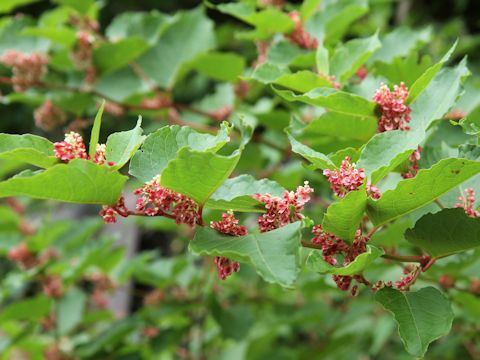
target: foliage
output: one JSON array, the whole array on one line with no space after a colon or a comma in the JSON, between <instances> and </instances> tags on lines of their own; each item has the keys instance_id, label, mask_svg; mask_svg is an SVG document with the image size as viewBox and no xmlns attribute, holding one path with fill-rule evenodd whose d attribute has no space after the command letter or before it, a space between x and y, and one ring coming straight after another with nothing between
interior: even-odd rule
<instances>
[{"instance_id":1,"label":"foliage","mask_svg":"<svg viewBox=\"0 0 480 360\"><path fill-rule=\"evenodd\" d=\"M0 68L2 130L0 142L0 357L41 359L300 358L476 358L480 352L478 320L480 304L480 212L474 192L480 192L480 86L475 59L467 63L465 38L452 39L446 27L388 27L394 3L362 0L305 0L301 5L278 0L207 3L173 13L132 11L107 19L101 17L112 3L92 0L54 0L37 16L15 15L16 11L35 9L36 0L9 0L0 5Z\"/></svg>"}]
</instances>

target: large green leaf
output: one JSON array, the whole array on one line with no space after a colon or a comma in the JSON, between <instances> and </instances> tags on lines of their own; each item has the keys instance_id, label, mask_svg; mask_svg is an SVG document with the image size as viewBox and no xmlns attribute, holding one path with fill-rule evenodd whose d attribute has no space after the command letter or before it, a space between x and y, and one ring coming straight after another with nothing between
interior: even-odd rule
<instances>
[{"instance_id":1,"label":"large green leaf","mask_svg":"<svg viewBox=\"0 0 480 360\"><path fill-rule=\"evenodd\" d=\"M210 53L199 55L190 65L190 66L206 76L222 81L233 81L244 72L245 64L245 59L237 54L232 53L210 52Z\"/></svg>"},{"instance_id":2,"label":"large green leaf","mask_svg":"<svg viewBox=\"0 0 480 360\"><path fill-rule=\"evenodd\" d=\"M114 43L106 43L94 49L93 58L96 69L98 69L100 73L104 74L109 73L121 68L134 60L147 50L149 47L148 43L143 38L137 37L130 37Z\"/></svg>"},{"instance_id":3,"label":"large green leaf","mask_svg":"<svg viewBox=\"0 0 480 360\"><path fill-rule=\"evenodd\" d=\"M204 227L198 227L194 239L190 242L189 249L193 252L200 255L223 256L230 258L236 261L244 262L253 265L256 270L266 281L278 284L285 287L292 287L297 276L298 272L298 250L300 245L302 222L297 222L269 232L251 234L241 237L235 237L224 235L212 229Z\"/></svg>"},{"instance_id":4,"label":"large green leaf","mask_svg":"<svg viewBox=\"0 0 480 360\"><path fill-rule=\"evenodd\" d=\"M0 182L0 197L21 196L26 196L39 199L47 199L77 203L108 204L114 204L119 198L127 177L121 175L105 166L100 166L89 161L80 159L76 159L67 164L62 164L56 165L44 171L37 172L25 171L16 176L2 182Z\"/></svg>"},{"instance_id":5,"label":"large green leaf","mask_svg":"<svg viewBox=\"0 0 480 360\"><path fill-rule=\"evenodd\" d=\"M153 45L158 39L161 33L168 25L171 21L170 17L157 11L152 11L147 13L139 12L125 12L115 17L110 25L106 29L106 35L112 42L131 37L140 37L146 40L149 44Z\"/></svg>"},{"instance_id":6,"label":"large green leaf","mask_svg":"<svg viewBox=\"0 0 480 360\"><path fill-rule=\"evenodd\" d=\"M136 125L132 130L114 133L108 137L106 145L106 158L107 162L113 162L114 164L113 168L119 169L128 162L141 145L145 138L142 134L143 132L141 125L142 120L140 116Z\"/></svg>"},{"instance_id":7,"label":"large green leaf","mask_svg":"<svg viewBox=\"0 0 480 360\"><path fill-rule=\"evenodd\" d=\"M176 125L164 127L149 135L145 140L140 150L137 151L131 160L129 173L145 183L160 174L167 165L168 161L176 158L178 150L184 147L188 147L199 152L205 151L216 152L229 141L229 136L230 128L228 124L224 123L216 136L197 132L189 127L181 127Z\"/></svg>"},{"instance_id":8,"label":"large green leaf","mask_svg":"<svg viewBox=\"0 0 480 360\"><path fill-rule=\"evenodd\" d=\"M420 247L434 257L441 257L468 250L472 248L480 246L480 219L468 217L465 213L463 209L445 209L435 214L427 214L418 220L413 228L407 230L405 234L406 239L413 244Z\"/></svg>"},{"instance_id":9,"label":"large green leaf","mask_svg":"<svg viewBox=\"0 0 480 360\"><path fill-rule=\"evenodd\" d=\"M266 179L258 180L249 175L242 175L226 180L215 192L204 206L207 208L221 210L229 210L245 212L264 212L264 204L260 202L251 196L257 193L275 196L282 197L285 190L277 182Z\"/></svg>"},{"instance_id":10,"label":"large green leaf","mask_svg":"<svg viewBox=\"0 0 480 360\"><path fill-rule=\"evenodd\" d=\"M355 236L355 232L359 227L362 220L367 203L367 194L363 185L361 188L356 191L352 191L339 201L334 203L329 206L324 216L322 224L324 229L345 240L353 240Z\"/></svg>"},{"instance_id":11,"label":"large green leaf","mask_svg":"<svg viewBox=\"0 0 480 360\"><path fill-rule=\"evenodd\" d=\"M177 157L173 160L169 161L165 168L161 174L161 185L170 189L186 195L196 201L199 205L203 206L212 195L229 176L233 171L237 164L241 154L238 150L229 156L223 156L210 152L200 152L184 147L178 151Z\"/></svg>"},{"instance_id":12,"label":"large green leaf","mask_svg":"<svg viewBox=\"0 0 480 360\"><path fill-rule=\"evenodd\" d=\"M219 11L233 16L255 27L255 30L248 34L248 38L266 38L276 33L287 33L294 29L294 22L284 13L276 9L271 8L259 11L257 11L254 5L242 3L230 3L228 4L221 4L216 7Z\"/></svg>"},{"instance_id":13,"label":"large green leaf","mask_svg":"<svg viewBox=\"0 0 480 360\"><path fill-rule=\"evenodd\" d=\"M480 162L465 159L449 158L440 161L429 169L420 170L414 178L400 181L395 189L386 191L378 201L369 199L367 209L370 220L377 225L387 222L417 209L433 201L448 191L476 174L480 173Z\"/></svg>"},{"instance_id":14,"label":"large green leaf","mask_svg":"<svg viewBox=\"0 0 480 360\"><path fill-rule=\"evenodd\" d=\"M382 46L378 38L378 33L376 33L369 38L356 39L348 41L345 45L338 47L335 51L330 61L331 65L330 70L332 75L336 76L336 79L342 83L350 78L374 53L377 50Z\"/></svg>"},{"instance_id":15,"label":"large green leaf","mask_svg":"<svg viewBox=\"0 0 480 360\"><path fill-rule=\"evenodd\" d=\"M427 287L417 291L403 292L389 288L383 288L377 292L375 299L382 304L384 308L393 314L399 327L399 332L406 349L411 355L418 358L422 358L431 342L449 333L452 323L454 317L449 300L438 290L432 287Z\"/></svg>"},{"instance_id":16,"label":"large green leaf","mask_svg":"<svg viewBox=\"0 0 480 360\"><path fill-rule=\"evenodd\" d=\"M80 1L76 0L51 0L54 2L63 5L68 6L74 9L83 14L87 14L90 8L95 2L95 0L84 0Z\"/></svg>"},{"instance_id":17,"label":"large green leaf","mask_svg":"<svg viewBox=\"0 0 480 360\"><path fill-rule=\"evenodd\" d=\"M8 13L17 7L27 5L36 2L41 1L39 0L3 0L0 4L0 14L4 13Z\"/></svg>"},{"instance_id":18,"label":"large green leaf","mask_svg":"<svg viewBox=\"0 0 480 360\"><path fill-rule=\"evenodd\" d=\"M80 323L83 318L87 299L85 293L74 287L66 292L63 296L56 304L56 316L57 330L60 335L65 335L77 325Z\"/></svg>"},{"instance_id":19,"label":"large green leaf","mask_svg":"<svg viewBox=\"0 0 480 360\"><path fill-rule=\"evenodd\" d=\"M137 62L147 76L153 80L158 85L165 88L173 86L174 82L179 71L183 65L192 60L199 54L212 48L215 43L215 39L212 21L207 18L201 8L180 14L177 19L163 32L154 46L140 57Z\"/></svg>"},{"instance_id":20,"label":"large green leaf","mask_svg":"<svg viewBox=\"0 0 480 360\"><path fill-rule=\"evenodd\" d=\"M312 105L323 107L327 110L354 117L364 118L368 117L376 119L377 117L375 111L376 104L360 96L330 88L318 88L301 95L295 95L292 91L274 89L276 93L286 100L289 101L297 101Z\"/></svg>"},{"instance_id":21,"label":"large green leaf","mask_svg":"<svg viewBox=\"0 0 480 360\"><path fill-rule=\"evenodd\" d=\"M53 145L51 142L44 138L29 134L20 135L0 134L0 158L11 160L34 165L43 168L47 168L52 166L58 162L58 159L54 156Z\"/></svg>"},{"instance_id":22,"label":"large green leaf","mask_svg":"<svg viewBox=\"0 0 480 360\"><path fill-rule=\"evenodd\" d=\"M16 301L5 307L4 307L0 313L0 321L4 322L10 320L28 320L30 321L39 320L44 317L50 312L53 300L43 295L38 295L38 296L31 298Z\"/></svg>"},{"instance_id":23,"label":"large green leaf","mask_svg":"<svg viewBox=\"0 0 480 360\"><path fill-rule=\"evenodd\" d=\"M354 261L343 267L336 267L329 264L324 260L319 250L312 250L308 256L306 263L307 268L311 271L323 274L331 274L343 276L350 276L362 273L364 270L378 258L384 254L383 250L367 244L367 251L357 256Z\"/></svg>"}]
</instances>

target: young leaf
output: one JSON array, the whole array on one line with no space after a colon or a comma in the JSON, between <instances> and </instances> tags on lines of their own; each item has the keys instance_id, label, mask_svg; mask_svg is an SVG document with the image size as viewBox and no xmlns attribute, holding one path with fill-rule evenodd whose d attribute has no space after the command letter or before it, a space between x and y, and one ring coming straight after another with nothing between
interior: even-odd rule
<instances>
[{"instance_id":1,"label":"young leaf","mask_svg":"<svg viewBox=\"0 0 480 360\"><path fill-rule=\"evenodd\" d=\"M209 53L200 55L194 60L190 66L201 73L214 79L225 81L233 81L244 72L245 64L245 59L237 54L231 53L211 52Z\"/></svg>"},{"instance_id":2,"label":"young leaf","mask_svg":"<svg viewBox=\"0 0 480 360\"><path fill-rule=\"evenodd\" d=\"M224 256L236 261L248 263L252 265L259 274L267 281L272 283L276 283L284 287L292 287L297 276L298 272L298 251L301 238L301 234L302 222L296 222L280 228L266 233L256 233L240 237L234 237L222 234L208 227L198 227L194 239L190 242L189 249L194 253L199 255Z\"/></svg>"},{"instance_id":3,"label":"young leaf","mask_svg":"<svg viewBox=\"0 0 480 360\"><path fill-rule=\"evenodd\" d=\"M328 49L326 49L323 45L319 44L316 51L316 61L317 71L325 75L330 75L330 69L329 54Z\"/></svg>"},{"instance_id":4,"label":"young leaf","mask_svg":"<svg viewBox=\"0 0 480 360\"><path fill-rule=\"evenodd\" d=\"M21 196L26 196L39 199L46 199L77 203L106 204L114 204L119 198L127 177L121 175L105 166L100 166L89 161L80 159L76 159L66 164L58 164L44 171L34 173L29 171L23 172L18 175L0 183L0 197Z\"/></svg>"},{"instance_id":5,"label":"young leaf","mask_svg":"<svg viewBox=\"0 0 480 360\"><path fill-rule=\"evenodd\" d=\"M324 229L345 240L353 240L355 237L355 233L359 226L363 217L367 202L367 196L364 185L356 191L352 191L339 201L332 204L327 208L327 211L324 216L322 224Z\"/></svg>"},{"instance_id":6,"label":"young leaf","mask_svg":"<svg viewBox=\"0 0 480 360\"><path fill-rule=\"evenodd\" d=\"M378 201L369 199L367 208L367 212L371 221L376 225L382 224L415 210L433 201L437 198L474 175L480 173L480 162L463 159L453 158L448 158L440 161L429 169L420 170L414 178L400 181L395 189L386 191Z\"/></svg>"},{"instance_id":7,"label":"young leaf","mask_svg":"<svg viewBox=\"0 0 480 360\"><path fill-rule=\"evenodd\" d=\"M431 255L437 258L468 250L472 248L480 246L480 219L468 217L465 213L463 209L445 209L434 214L428 213L418 220L413 228L409 229L405 232L406 239L411 243L423 249Z\"/></svg>"},{"instance_id":8,"label":"young leaf","mask_svg":"<svg viewBox=\"0 0 480 360\"><path fill-rule=\"evenodd\" d=\"M449 300L438 290L432 287L427 287L417 291L403 292L387 287L378 291L375 298L387 310L393 314L398 325L400 335L407 351L413 356L418 358L422 358L431 342L449 333L452 323L454 317Z\"/></svg>"},{"instance_id":9,"label":"young leaf","mask_svg":"<svg viewBox=\"0 0 480 360\"><path fill-rule=\"evenodd\" d=\"M43 295L38 295L38 296L31 298L16 301L5 307L4 307L0 313L0 321L5 322L11 320L38 320L44 317L50 312L53 300Z\"/></svg>"},{"instance_id":10,"label":"young leaf","mask_svg":"<svg viewBox=\"0 0 480 360\"><path fill-rule=\"evenodd\" d=\"M145 183L154 177L162 173L168 162L177 157L177 153L181 148L186 147L201 152L216 152L226 144L229 140L230 126L224 122L216 136L208 134L199 133L188 127L181 127L177 125L169 126L164 127L149 135L145 140L140 150L136 151L130 163L129 173Z\"/></svg>"},{"instance_id":11,"label":"young leaf","mask_svg":"<svg viewBox=\"0 0 480 360\"><path fill-rule=\"evenodd\" d=\"M226 180L215 192L206 203L205 207L210 209L239 211L244 212L264 212L264 204L253 198L253 195L257 193L264 194L269 194L273 196L282 197L285 190L277 182L266 179L258 180L249 175L242 175Z\"/></svg>"},{"instance_id":12,"label":"young leaf","mask_svg":"<svg viewBox=\"0 0 480 360\"><path fill-rule=\"evenodd\" d=\"M337 80L342 83L349 79L381 46L381 44L378 38L378 33L375 33L372 37L351 40L342 46L337 48L334 53L331 60L331 74L335 76Z\"/></svg>"},{"instance_id":13,"label":"young leaf","mask_svg":"<svg viewBox=\"0 0 480 360\"><path fill-rule=\"evenodd\" d=\"M357 256L354 261L343 267L336 267L329 264L324 260L319 250L312 250L307 259L306 264L307 268L311 271L323 274L330 274L344 276L350 276L362 273L375 260L384 254L383 250L367 244L367 251Z\"/></svg>"},{"instance_id":14,"label":"young leaf","mask_svg":"<svg viewBox=\"0 0 480 360\"><path fill-rule=\"evenodd\" d=\"M287 133L290 142L292 147L292 152L296 153L311 162L315 168L322 169L332 169L336 168L332 161L325 155L312 149L305 145L297 141L294 137Z\"/></svg>"},{"instance_id":15,"label":"young leaf","mask_svg":"<svg viewBox=\"0 0 480 360\"><path fill-rule=\"evenodd\" d=\"M191 150L185 147L181 149L174 160L169 161L167 165L161 174L161 185L170 189L186 195L193 199L202 207L212 195L229 176L233 171L237 164L241 154L237 149L231 156L223 156L215 154L211 152L202 152Z\"/></svg>"},{"instance_id":16,"label":"young leaf","mask_svg":"<svg viewBox=\"0 0 480 360\"><path fill-rule=\"evenodd\" d=\"M136 127L131 130L122 132L113 133L108 137L106 145L106 161L114 163L113 169L119 169L127 163L141 145L145 138L146 137L142 135L143 131L141 127L142 119L139 115Z\"/></svg>"},{"instance_id":17,"label":"young leaf","mask_svg":"<svg viewBox=\"0 0 480 360\"><path fill-rule=\"evenodd\" d=\"M29 134L20 135L4 134L0 134L0 158L11 160L34 165L43 168L47 168L52 166L58 162L58 159L54 156L53 145L51 142L44 138Z\"/></svg>"},{"instance_id":18,"label":"young leaf","mask_svg":"<svg viewBox=\"0 0 480 360\"><path fill-rule=\"evenodd\" d=\"M105 100L103 100L101 105L96 115L92 129L91 134L89 148L89 155L92 160L95 156L96 150L97 143L98 144L101 125L102 118L105 105Z\"/></svg>"}]
</instances>

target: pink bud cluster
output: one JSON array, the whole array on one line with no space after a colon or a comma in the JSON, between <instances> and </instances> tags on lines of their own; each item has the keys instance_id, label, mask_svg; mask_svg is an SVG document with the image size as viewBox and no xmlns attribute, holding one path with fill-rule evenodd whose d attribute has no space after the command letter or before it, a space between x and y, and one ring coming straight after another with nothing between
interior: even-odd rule
<instances>
[{"instance_id":1,"label":"pink bud cluster","mask_svg":"<svg viewBox=\"0 0 480 360\"><path fill-rule=\"evenodd\" d=\"M64 141L54 143L54 152L56 157L61 160L67 163L74 159L89 159L83 139L81 135L75 132L71 132L67 134L66 133ZM106 149L104 144L97 144L96 152L92 161L100 165L103 165L105 161L105 153ZM111 166L115 164L110 162L107 164Z\"/></svg>"},{"instance_id":2,"label":"pink bud cluster","mask_svg":"<svg viewBox=\"0 0 480 360\"><path fill-rule=\"evenodd\" d=\"M370 197L373 199L377 200L381 197L381 193L379 189L375 186L369 183L367 183L366 187L366 191L369 197Z\"/></svg>"},{"instance_id":3,"label":"pink bud cluster","mask_svg":"<svg viewBox=\"0 0 480 360\"><path fill-rule=\"evenodd\" d=\"M55 106L51 100L46 100L41 106L34 111L34 115L35 125L40 128L46 131L50 131L63 124L66 122L66 114L62 110Z\"/></svg>"},{"instance_id":4,"label":"pink bud cluster","mask_svg":"<svg viewBox=\"0 0 480 360\"><path fill-rule=\"evenodd\" d=\"M361 80L363 80L367 77L368 73L368 69L365 66L361 66L356 72L357 77Z\"/></svg>"},{"instance_id":5,"label":"pink bud cluster","mask_svg":"<svg viewBox=\"0 0 480 360\"><path fill-rule=\"evenodd\" d=\"M44 293L47 297L54 298L60 298L63 294L64 289L63 291L62 279L59 275L55 274L51 274L46 276L46 277L42 279L42 288Z\"/></svg>"},{"instance_id":6,"label":"pink bud cluster","mask_svg":"<svg viewBox=\"0 0 480 360\"><path fill-rule=\"evenodd\" d=\"M414 267L412 268L408 267L404 269L404 274L405 276L400 278L400 280L396 281L395 284L398 289L403 291L407 291L417 278L418 274L421 270L421 268L419 267Z\"/></svg>"},{"instance_id":7,"label":"pink bud cluster","mask_svg":"<svg viewBox=\"0 0 480 360\"><path fill-rule=\"evenodd\" d=\"M222 214L222 219L217 222L212 221L209 226L221 233L228 235L235 236L245 236L248 232L246 227L239 224L239 220L235 218L234 213L230 211ZM240 263L237 262L225 257L219 256L214 257L214 262L217 268L218 275L221 280L225 280L229 276L235 272L238 272L240 269Z\"/></svg>"},{"instance_id":8,"label":"pink bud cluster","mask_svg":"<svg viewBox=\"0 0 480 360\"><path fill-rule=\"evenodd\" d=\"M47 72L48 59L46 55L36 52L29 54L24 53L13 50L7 50L0 58L0 63L12 69L13 76L12 77L12 82L14 86L14 90L18 92L23 92L40 81Z\"/></svg>"},{"instance_id":9,"label":"pink bud cluster","mask_svg":"<svg viewBox=\"0 0 480 360\"><path fill-rule=\"evenodd\" d=\"M307 181L305 181L304 186L299 186L295 192L291 191L285 191L283 197L283 198L272 196L269 194L262 195L258 193L254 195L254 198L264 203L267 212L258 218L258 224L261 232L267 232L284 226L290 223L303 219L305 217L300 213L304 208L305 204L310 201L310 195L314 190L309 186Z\"/></svg>"},{"instance_id":10,"label":"pink bud cluster","mask_svg":"<svg viewBox=\"0 0 480 360\"><path fill-rule=\"evenodd\" d=\"M318 41L314 38L304 29L299 13L294 11L287 14L293 21L295 25L294 29L287 37L290 41L298 45L303 48L310 49L316 49L318 46Z\"/></svg>"},{"instance_id":11,"label":"pink bud cluster","mask_svg":"<svg viewBox=\"0 0 480 360\"><path fill-rule=\"evenodd\" d=\"M343 262L343 267L354 261L356 257L366 251L366 244L370 238L362 235L361 229L358 229L355 235L355 239L351 245L350 245L338 237L324 230L321 224L313 227L312 232L314 235L312 243L318 246L322 251L324 260L331 265L337 265L337 257L342 254ZM353 280L366 285L369 285L368 281L361 274L352 276L333 275L332 278L336 283L338 288L344 291L348 291L349 290ZM355 296L359 288L356 285L352 287L351 292L352 296Z\"/></svg>"},{"instance_id":12,"label":"pink bud cluster","mask_svg":"<svg viewBox=\"0 0 480 360\"><path fill-rule=\"evenodd\" d=\"M348 192L357 190L363 183L366 176L363 168L357 169L355 164L350 163L350 157L346 156L342 162L340 168L337 170L324 169L323 174L327 177L333 191L339 198L343 198Z\"/></svg>"},{"instance_id":13,"label":"pink bud cluster","mask_svg":"<svg viewBox=\"0 0 480 360\"><path fill-rule=\"evenodd\" d=\"M272 6L280 8L284 6L284 0L259 0L259 4L262 6L266 7L268 6Z\"/></svg>"},{"instance_id":14,"label":"pink bud cluster","mask_svg":"<svg viewBox=\"0 0 480 360\"><path fill-rule=\"evenodd\" d=\"M164 216L169 215L174 218L177 224L183 223L193 227L200 219L199 208L197 204L190 198L185 195L179 193L163 187L160 184L160 177L157 176L133 193L140 196L137 200L136 205L136 210L144 213L149 216Z\"/></svg>"},{"instance_id":15,"label":"pink bud cluster","mask_svg":"<svg viewBox=\"0 0 480 360\"><path fill-rule=\"evenodd\" d=\"M468 188L464 190L466 197L462 196L458 197L459 203L455 204L454 207L457 208L463 208L465 212L469 217L476 218L480 218L480 210L478 210L474 209L475 199L475 192L472 188Z\"/></svg>"},{"instance_id":16,"label":"pink bud cluster","mask_svg":"<svg viewBox=\"0 0 480 360\"><path fill-rule=\"evenodd\" d=\"M268 58L267 54L270 43L269 41L265 41L259 40L254 44L256 44L257 54L257 58L252 65L253 70L254 69L261 64L266 62Z\"/></svg>"},{"instance_id":17,"label":"pink bud cluster","mask_svg":"<svg viewBox=\"0 0 480 360\"><path fill-rule=\"evenodd\" d=\"M383 82L380 87L373 96L373 100L379 105L381 116L378 125L378 132L383 132L397 129L406 131L410 129L409 123L411 119L410 113L411 111L410 107L404 103L409 94L408 89L402 81L399 86L395 85L393 93Z\"/></svg>"},{"instance_id":18,"label":"pink bud cluster","mask_svg":"<svg viewBox=\"0 0 480 360\"><path fill-rule=\"evenodd\" d=\"M39 264L36 257L29 249L25 242L21 242L20 244L13 248L8 251L8 257L11 261L15 262L25 269L29 269Z\"/></svg>"},{"instance_id":19,"label":"pink bud cluster","mask_svg":"<svg viewBox=\"0 0 480 360\"><path fill-rule=\"evenodd\" d=\"M418 172L420 169L418 162L421 158L421 155L422 147L419 145L417 149L410 155L408 159L410 163L406 173L401 174L403 178L408 179L415 177Z\"/></svg>"}]
</instances>

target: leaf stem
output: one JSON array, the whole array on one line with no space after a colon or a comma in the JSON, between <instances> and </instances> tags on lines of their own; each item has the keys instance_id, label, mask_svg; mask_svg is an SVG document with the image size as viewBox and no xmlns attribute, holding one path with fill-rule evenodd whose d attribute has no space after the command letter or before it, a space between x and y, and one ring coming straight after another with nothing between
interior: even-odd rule
<instances>
[{"instance_id":1,"label":"leaf stem","mask_svg":"<svg viewBox=\"0 0 480 360\"><path fill-rule=\"evenodd\" d=\"M396 261L403 262L412 262L425 263L425 262L430 260L430 257L426 256L407 256L385 253L387 254L382 255L383 258Z\"/></svg>"},{"instance_id":2,"label":"leaf stem","mask_svg":"<svg viewBox=\"0 0 480 360\"><path fill-rule=\"evenodd\" d=\"M434 200L434 202L438 205L440 209L444 209L445 207L441 201L437 198L437 199Z\"/></svg>"}]
</instances>

